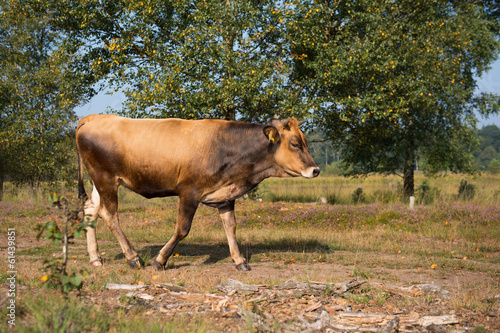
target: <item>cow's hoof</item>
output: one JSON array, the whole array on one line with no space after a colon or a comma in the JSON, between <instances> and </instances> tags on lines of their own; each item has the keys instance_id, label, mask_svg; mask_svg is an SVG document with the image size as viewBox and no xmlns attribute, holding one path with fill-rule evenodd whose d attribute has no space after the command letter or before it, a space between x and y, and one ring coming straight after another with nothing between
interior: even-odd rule
<instances>
[{"instance_id":1,"label":"cow's hoof","mask_svg":"<svg viewBox=\"0 0 500 333\"><path fill-rule=\"evenodd\" d=\"M246 263L242 263L236 266L237 270L244 271L250 271L251 269L251 267Z\"/></svg>"},{"instance_id":2,"label":"cow's hoof","mask_svg":"<svg viewBox=\"0 0 500 333\"><path fill-rule=\"evenodd\" d=\"M166 265L164 264L159 263L158 261L154 260L153 262L153 266L156 271L161 271L166 270Z\"/></svg>"},{"instance_id":3,"label":"cow's hoof","mask_svg":"<svg viewBox=\"0 0 500 333\"><path fill-rule=\"evenodd\" d=\"M138 257L136 257L132 259L127 261L127 263L130 267L135 269L139 269L143 267L143 263L141 259Z\"/></svg>"},{"instance_id":4,"label":"cow's hoof","mask_svg":"<svg viewBox=\"0 0 500 333\"><path fill-rule=\"evenodd\" d=\"M90 260L90 264L95 267L99 267L103 266L102 261L103 260L99 257L95 258Z\"/></svg>"}]
</instances>

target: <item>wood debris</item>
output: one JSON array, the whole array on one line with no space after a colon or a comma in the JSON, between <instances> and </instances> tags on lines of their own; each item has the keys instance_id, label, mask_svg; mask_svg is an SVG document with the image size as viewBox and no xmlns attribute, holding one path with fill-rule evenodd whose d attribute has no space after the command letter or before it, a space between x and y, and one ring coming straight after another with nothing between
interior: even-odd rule
<instances>
[{"instance_id":1,"label":"wood debris","mask_svg":"<svg viewBox=\"0 0 500 333\"><path fill-rule=\"evenodd\" d=\"M413 285L409 287L388 286L378 283L372 283L371 285L377 288L380 288L398 295L415 297L416 296L422 295L426 293L433 293L437 294L444 300L449 300L451 297L449 291L438 285L433 282L429 284L425 284Z\"/></svg>"},{"instance_id":2,"label":"wood debris","mask_svg":"<svg viewBox=\"0 0 500 333\"><path fill-rule=\"evenodd\" d=\"M225 293L232 294L236 292L244 294L249 294L253 293L258 292L260 287L265 287L265 285L255 285L245 284L239 281L232 279L227 279L227 280L220 284L216 286L217 289Z\"/></svg>"},{"instance_id":3,"label":"wood debris","mask_svg":"<svg viewBox=\"0 0 500 333\"><path fill-rule=\"evenodd\" d=\"M114 290L140 290L148 288L148 286L146 285L137 285L123 284L107 283L105 287L105 289Z\"/></svg>"},{"instance_id":4,"label":"wood debris","mask_svg":"<svg viewBox=\"0 0 500 333\"><path fill-rule=\"evenodd\" d=\"M344 297L368 282L357 277L340 283L306 282L288 281L275 287L260 285L247 284L230 278L215 287L222 293L214 294L195 292L186 287L165 283L150 286L144 285L107 284L106 288L116 294L123 290L129 293L115 297L121 301L120 306L127 308L146 305L150 311L156 311L164 316L175 317L181 310L184 315L208 315L232 320L235 325L250 325L257 331L276 331L277 326L281 332L315 332L319 331L338 332L384 332L382 333L429 331L435 332L444 331L451 325L459 324L459 318L454 314L435 315L419 314L413 311L409 313L394 312L372 313L355 308L356 304L349 301ZM435 283L418 285L408 287L388 286L370 282L369 287L408 297L416 297L428 293L436 293L444 300L450 293Z\"/></svg>"}]
</instances>

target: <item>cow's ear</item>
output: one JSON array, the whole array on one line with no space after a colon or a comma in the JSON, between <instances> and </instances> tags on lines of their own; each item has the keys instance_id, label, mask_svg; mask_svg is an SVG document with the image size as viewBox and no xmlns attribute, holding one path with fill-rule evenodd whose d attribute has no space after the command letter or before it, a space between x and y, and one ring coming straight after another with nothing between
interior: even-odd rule
<instances>
[{"instance_id":1,"label":"cow's ear","mask_svg":"<svg viewBox=\"0 0 500 333\"><path fill-rule=\"evenodd\" d=\"M264 133L265 135L268 139L270 141L273 143L278 143L280 139L280 136L278 131L276 127L272 126L266 126L264 129Z\"/></svg>"}]
</instances>

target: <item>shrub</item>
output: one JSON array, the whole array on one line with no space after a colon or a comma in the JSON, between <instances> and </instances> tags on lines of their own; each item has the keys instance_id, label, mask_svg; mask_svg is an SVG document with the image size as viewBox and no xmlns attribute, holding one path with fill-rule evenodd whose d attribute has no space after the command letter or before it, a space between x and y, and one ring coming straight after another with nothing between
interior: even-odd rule
<instances>
[{"instance_id":1,"label":"shrub","mask_svg":"<svg viewBox=\"0 0 500 333\"><path fill-rule=\"evenodd\" d=\"M489 173L496 174L500 173L500 161L496 159L492 159L488 166Z\"/></svg>"},{"instance_id":2,"label":"shrub","mask_svg":"<svg viewBox=\"0 0 500 333\"><path fill-rule=\"evenodd\" d=\"M427 180L423 180L422 184L416 189L417 197L418 202L425 204L429 204L433 202L440 193L439 189L435 187L431 187L429 182Z\"/></svg>"},{"instance_id":3,"label":"shrub","mask_svg":"<svg viewBox=\"0 0 500 333\"><path fill-rule=\"evenodd\" d=\"M353 192L352 196L352 200L354 204L362 203L365 201L365 197L362 188L358 188Z\"/></svg>"},{"instance_id":4,"label":"shrub","mask_svg":"<svg viewBox=\"0 0 500 333\"><path fill-rule=\"evenodd\" d=\"M472 184L468 183L468 181L464 179L462 179L459 186L458 194L458 198L464 200L472 200L475 195L476 186Z\"/></svg>"},{"instance_id":5,"label":"shrub","mask_svg":"<svg viewBox=\"0 0 500 333\"><path fill-rule=\"evenodd\" d=\"M340 203L340 199L336 194L332 193L326 196L327 203L332 204L332 205Z\"/></svg>"}]
</instances>

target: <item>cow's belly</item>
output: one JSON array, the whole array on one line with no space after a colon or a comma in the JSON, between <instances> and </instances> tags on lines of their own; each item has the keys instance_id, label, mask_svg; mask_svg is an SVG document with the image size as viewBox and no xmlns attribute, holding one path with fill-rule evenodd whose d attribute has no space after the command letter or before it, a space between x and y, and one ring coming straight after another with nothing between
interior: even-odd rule
<instances>
[{"instance_id":1,"label":"cow's belly","mask_svg":"<svg viewBox=\"0 0 500 333\"><path fill-rule=\"evenodd\" d=\"M167 186L159 182L151 182L147 181L137 182L133 182L129 180L124 178L120 178L120 184L132 191L137 193L149 199L151 198L160 197L174 196L179 195L172 186Z\"/></svg>"}]
</instances>

